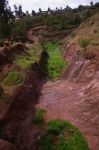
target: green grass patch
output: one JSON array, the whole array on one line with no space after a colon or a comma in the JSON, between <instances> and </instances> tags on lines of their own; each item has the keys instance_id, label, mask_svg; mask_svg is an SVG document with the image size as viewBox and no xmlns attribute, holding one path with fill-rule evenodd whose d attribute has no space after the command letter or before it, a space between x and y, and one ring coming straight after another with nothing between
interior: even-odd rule
<instances>
[{"instance_id":1,"label":"green grass patch","mask_svg":"<svg viewBox=\"0 0 99 150\"><path fill-rule=\"evenodd\" d=\"M38 124L42 124L44 121L44 115L46 112L46 110L44 109L38 109L35 114L35 116L33 120L33 123Z\"/></svg>"},{"instance_id":2,"label":"green grass patch","mask_svg":"<svg viewBox=\"0 0 99 150\"><path fill-rule=\"evenodd\" d=\"M60 71L65 65L66 63L63 59L60 52L60 47L58 43L52 42L46 42L44 45L44 46L47 51L49 56L47 66L48 71L48 75L53 78L55 78L59 77Z\"/></svg>"},{"instance_id":3,"label":"green grass patch","mask_svg":"<svg viewBox=\"0 0 99 150\"><path fill-rule=\"evenodd\" d=\"M68 122L64 120L54 119L56 120L53 120L49 121L46 130L45 128L45 132L43 136L39 139L37 141L38 150L89 150L88 145L84 137L80 131L75 127Z\"/></svg>"},{"instance_id":4,"label":"green grass patch","mask_svg":"<svg viewBox=\"0 0 99 150\"><path fill-rule=\"evenodd\" d=\"M57 119L56 120L52 120L48 122L48 126L46 130L47 133L58 135L61 134L62 130L66 128L66 123L67 125L66 121Z\"/></svg>"},{"instance_id":5,"label":"green grass patch","mask_svg":"<svg viewBox=\"0 0 99 150\"><path fill-rule=\"evenodd\" d=\"M89 45L90 41L91 40L87 39L81 38L79 41L80 46L83 48L85 48Z\"/></svg>"},{"instance_id":6,"label":"green grass patch","mask_svg":"<svg viewBox=\"0 0 99 150\"><path fill-rule=\"evenodd\" d=\"M13 85L22 84L24 82L24 78L19 71L15 70L10 70L10 71L4 74L2 82L7 85Z\"/></svg>"},{"instance_id":7,"label":"green grass patch","mask_svg":"<svg viewBox=\"0 0 99 150\"><path fill-rule=\"evenodd\" d=\"M18 66L19 66L24 69L28 68L29 67L34 63L39 61L41 52L42 49L40 45L36 45L31 44L27 45L28 47L27 53L25 53L19 56L19 55L16 57L13 63Z\"/></svg>"}]
</instances>

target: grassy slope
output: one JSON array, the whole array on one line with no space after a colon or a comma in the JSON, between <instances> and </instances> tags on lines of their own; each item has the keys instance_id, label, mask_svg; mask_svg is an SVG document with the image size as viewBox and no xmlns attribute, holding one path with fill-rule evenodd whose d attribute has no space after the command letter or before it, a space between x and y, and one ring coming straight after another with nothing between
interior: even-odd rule
<instances>
[{"instance_id":1,"label":"grassy slope","mask_svg":"<svg viewBox=\"0 0 99 150\"><path fill-rule=\"evenodd\" d=\"M82 49L87 48L87 50L95 51L96 52L99 48L99 13L96 14L92 17L88 19L81 24L79 28L74 31L73 32L72 34L65 39L65 41L71 43L75 43L76 50L84 50ZM85 47L82 46L81 42L84 43L84 42L87 43Z\"/></svg>"},{"instance_id":2,"label":"grassy slope","mask_svg":"<svg viewBox=\"0 0 99 150\"><path fill-rule=\"evenodd\" d=\"M24 69L25 69L31 66L31 64L32 64L39 61L40 56L41 52L42 49L40 45L38 45L28 44L27 47L28 47L27 54L17 56L15 60L14 59L14 64Z\"/></svg>"},{"instance_id":3,"label":"grassy slope","mask_svg":"<svg viewBox=\"0 0 99 150\"><path fill-rule=\"evenodd\" d=\"M26 73L28 69L31 65L32 64L39 61L40 55L42 49L40 45L37 46L32 44L28 44L30 45L26 45L28 46L28 50L24 53L23 53L20 55L16 55L16 57L13 62L13 63L10 67L9 69L6 69L1 72L0 79L0 86L1 84L4 90L4 92L7 96L13 95L13 94L18 86L22 85L24 83L26 76L27 73Z\"/></svg>"},{"instance_id":4,"label":"grassy slope","mask_svg":"<svg viewBox=\"0 0 99 150\"><path fill-rule=\"evenodd\" d=\"M60 72L60 71L64 66L66 64L61 55L60 50L60 45L59 47L58 43L46 42L44 45L47 51L49 56L48 60L47 69L48 67L48 72L49 76L53 78L57 78L59 76Z\"/></svg>"}]
</instances>

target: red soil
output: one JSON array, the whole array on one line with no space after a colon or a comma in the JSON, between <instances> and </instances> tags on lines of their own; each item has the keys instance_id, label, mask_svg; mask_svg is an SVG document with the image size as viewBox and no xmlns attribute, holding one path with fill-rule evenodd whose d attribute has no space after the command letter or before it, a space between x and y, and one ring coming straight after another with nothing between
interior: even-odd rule
<instances>
[{"instance_id":1,"label":"red soil","mask_svg":"<svg viewBox=\"0 0 99 150\"><path fill-rule=\"evenodd\" d=\"M61 80L54 82L56 83L51 82L47 82L43 87L42 91L42 95L37 106L38 107L45 108L47 111L47 115L46 113L45 120L48 121L49 119L53 119L58 118L68 120L79 128L84 134L87 140L91 150L99 150L99 104L98 106L99 98L99 77L97 80L93 80L90 84L83 84L71 83L65 80Z\"/></svg>"},{"instance_id":2,"label":"red soil","mask_svg":"<svg viewBox=\"0 0 99 150\"><path fill-rule=\"evenodd\" d=\"M63 79L57 80L59 81L53 82L49 81L43 86L42 91L41 90L42 95L40 98L39 103L36 108L40 107L45 108L47 111L45 118L46 121L53 118L58 118L68 120L79 128L84 134L88 142L90 149L91 150L99 150L99 104L98 106L99 100L99 52L93 60L87 60L81 57L77 56L77 55L73 49L72 47L69 52L68 50L66 54L65 52L65 57L67 57L70 62L70 65L65 69L64 70L62 74Z\"/></svg>"}]
</instances>

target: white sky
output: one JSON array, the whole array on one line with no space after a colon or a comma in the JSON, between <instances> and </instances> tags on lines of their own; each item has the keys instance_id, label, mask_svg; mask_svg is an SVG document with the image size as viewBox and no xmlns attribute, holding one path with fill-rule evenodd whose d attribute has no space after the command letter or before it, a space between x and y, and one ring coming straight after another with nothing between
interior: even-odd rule
<instances>
[{"instance_id":1,"label":"white sky","mask_svg":"<svg viewBox=\"0 0 99 150\"><path fill-rule=\"evenodd\" d=\"M13 5L15 4L19 5L21 4L23 8L23 11L29 10L27 11L32 12L30 11L34 9L35 11L38 11L39 7L40 8L43 10L47 10L48 7L52 8L50 9L55 9L56 7L60 7L58 8L63 7L63 8L66 7L68 5L73 8L76 7L81 4L84 5L89 5L91 0L67 0L69 1L65 0L8 0L10 5L12 8L13 10ZM93 3L99 2L99 0L93 0Z\"/></svg>"}]
</instances>

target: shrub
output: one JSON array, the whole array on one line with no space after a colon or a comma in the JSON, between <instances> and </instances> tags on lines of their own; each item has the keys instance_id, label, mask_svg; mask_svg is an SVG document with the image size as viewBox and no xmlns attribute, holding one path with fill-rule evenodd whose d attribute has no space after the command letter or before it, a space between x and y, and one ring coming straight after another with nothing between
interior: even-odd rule
<instances>
[{"instance_id":1,"label":"shrub","mask_svg":"<svg viewBox=\"0 0 99 150\"><path fill-rule=\"evenodd\" d=\"M56 134L57 135L61 133L63 129L67 128L66 127L66 123L67 125L66 121L57 119L56 120L52 120L48 122L48 126L46 131L49 133Z\"/></svg>"},{"instance_id":2,"label":"shrub","mask_svg":"<svg viewBox=\"0 0 99 150\"><path fill-rule=\"evenodd\" d=\"M85 139L79 130L68 122L64 120L54 119L56 120L52 120L48 122L47 129L46 128L45 132L42 137L38 139L36 143L37 143L38 149L39 150L89 150L88 146Z\"/></svg>"},{"instance_id":3,"label":"shrub","mask_svg":"<svg viewBox=\"0 0 99 150\"><path fill-rule=\"evenodd\" d=\"M10 71L4 75L4 81L3 82L8 85L19 84L23 82L24 80L21 74L19 74L21 73L15 70L12 70Z\"/></svg>"},{"instance_id":4,"label":"shrub","mask_svg":"<svg viewBox=\"0 0 99 150\"><path fill-rule=\"evenodd\" d=\"M40 124L44 122L44 115L46 112L46 110L44 109L40 109L36 111L35 116L33 120L34 123L36 124Z\"/></svg>"},{"instance_id":5,"label":"shrub","mask_svg":"<svg viewBox=\"0 0 99 150\"><path fill-rule=\"evenodd\" d=\"M85 48L89 45L90 41L89 39L82 39L84 38L80 39L79 43L82 48Z\"/></svg>"}]
</instances>

